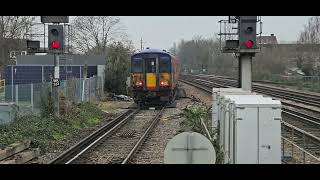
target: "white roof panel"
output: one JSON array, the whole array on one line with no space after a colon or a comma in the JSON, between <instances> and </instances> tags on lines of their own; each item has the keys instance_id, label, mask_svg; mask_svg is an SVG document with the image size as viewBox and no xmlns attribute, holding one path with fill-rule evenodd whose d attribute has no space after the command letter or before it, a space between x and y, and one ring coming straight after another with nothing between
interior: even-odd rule
<instances>
[{"instance_id":1,"label":"white roof panel","mask_svg":"<svg viewBox=\"0 0 320 180\"><path fill-rule=\"evenodd\" d=\"M257 107L268 106L274 106L278 107L281 106L281 102L278 100L273 100L272 98L268 97L264 97L261 95L226 95L224 97L227 99L231 99L229 100L234 101L235 105L240 107L241 106L252 106Z\"/></svg>"}]
</instances>

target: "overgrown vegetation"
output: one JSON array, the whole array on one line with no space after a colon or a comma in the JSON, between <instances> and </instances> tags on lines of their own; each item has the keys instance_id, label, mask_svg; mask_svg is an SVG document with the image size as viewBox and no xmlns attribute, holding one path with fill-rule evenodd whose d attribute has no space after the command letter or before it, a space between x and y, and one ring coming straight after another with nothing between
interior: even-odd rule
<instances>
[{"instance_id":1,"label":"overgrown vegetation","mask_svg":"<svg viewBox=\"0 0 320 180\"><path fill-rule=\"evenodd\" d=\"M91 127L97 125L103 118L103 114L101 110L96 106L92 104L88 103L83 103L74 106L71 112L68 116L62 116L59 118L51 116L45 116L43 117L35 115L31 115L19 116L15 121L10 124L0 125L0 146L5 146L12 143L23 140L28 139L32 140L32 147L41 147L41 150L45 151L52 147L56 144L64 140L69 136L76 134L84 128Z\"/></svg>"},{"instance_id":2,"label":"overgrown vegetation","mask_svg":"<svg viewBox=\"0 0 320 180\"><path fill-rule=\"evenodd\" d=\"M40 97L41 95L40 102L40 113L41 117L50 117L54 115L54 100L51 93L51 88L49 87L44 87L42 91L41 92Z\"/></svg>"},{"instance_id":3,"label":"overgrown vegetation","mask_svg":"<svg viewBox=\"0 0 320 180\"><path fill-rule=\"evenodd\" d=\"M198 132L206 136L207 136L202 124L200 120L201 119L206 123L204 124L209 125L209 114L207 108L204 106L190 106L183 109L183 116L187 119L182 124L185 130L188 131L193 131Z\"/></svg>"},{"instance_id":4,"label":"overgrown vegetation","mask_svg":"<svg viewBox=\"0 0 320 180\"><path fill-rule=\"evenodd\" d=\"M213 138L217 135L217 131L213 132L210 127L211 127L211 117L210 108L207 107L203 105L199 105L197 104L195 105L188 106L183 109L183 111L182 116L186 118L185 119L181 124L181 128L180 132L186 132L190 131L199 133L205 136L209 139L209 138L201 122L201 118L208 129L209 132L211 137ZM221 163L223 159L223 153L220 151L218 139L217 140L213 140L211 141L215 149L217 158L216 159L216 163Z\"/></svg>"}]
</instances>

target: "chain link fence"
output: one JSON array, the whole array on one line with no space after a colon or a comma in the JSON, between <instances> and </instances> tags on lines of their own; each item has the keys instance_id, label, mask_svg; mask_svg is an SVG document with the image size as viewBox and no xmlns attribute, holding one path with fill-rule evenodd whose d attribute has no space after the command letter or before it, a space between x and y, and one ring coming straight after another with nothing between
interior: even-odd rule
<instances>
[{"instance_id":1,"label":"chain link fence","mask_svg":"<svg viewBox=\"0 0 320 180\"><path fill-rule=\"evenodd\" d=\"M34 84L25 84L9 85L5 86L4 95L0 101L1 102L10 102L15 103L18 107L20 114L35 113L40 113L41 100L42 94L48 91L52 92L53 88L57 88L59 98L53 97L55 99L63 99L68 101L72 103L89 102L94 101L99 101L104 96L103 87L104 83L102 78L94 76L94 77L82 79L77 78L60 81L60 86L56 87L52 87L51 82L47 82Z\"/></svg>"}]
</instances>

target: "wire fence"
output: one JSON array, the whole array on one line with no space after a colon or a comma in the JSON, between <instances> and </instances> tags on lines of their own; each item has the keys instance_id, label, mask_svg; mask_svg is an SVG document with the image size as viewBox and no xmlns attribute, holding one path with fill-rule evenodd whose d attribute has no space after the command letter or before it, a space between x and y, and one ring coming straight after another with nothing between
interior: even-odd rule
<instances>
[{"instance_id":1,"label":"wire fence","mask_svg":"<svg viewBox=\"0 0 320 180\"><path fill-rule=\"evenodd\" d=\"M1 80L0 78L0 102L4 100L5 94L5 80Z\"/></svg>"},{"instance_id":2,"label":"wire fence","mask_svg":"<svg viewBox=\"0 0 320 180\"><path fill-rule=\"evenodd\" d=\"M56 87L52 87L51 82L47 82L34 84L26 84L6 85L1 99L0 98L0 102L15 103L18 107L19 114L34 113L40 113L41 100L42 94L49 90L52 92L53 88L57 88L59 98L53 97L55 99L61 99L62 96L66 100L72 103L88 102L100 100L103 96L103 81L101 77L95 77L81 79L77 78L60 81L60 86ZM60 109L60 107L57 108Z\"/></svg>"}]
</instances>

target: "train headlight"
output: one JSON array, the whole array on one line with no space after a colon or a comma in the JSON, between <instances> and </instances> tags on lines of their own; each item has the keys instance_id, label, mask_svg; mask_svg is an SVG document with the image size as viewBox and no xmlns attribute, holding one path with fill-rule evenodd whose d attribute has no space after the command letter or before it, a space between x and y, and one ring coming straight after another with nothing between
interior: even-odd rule
<instances>
[{"instance_id":1,"label":"train headlight","mask_svg":"<svg viewBox=\"0 0 320 180\"><path fill-rule=\"evenodd\" d=\"M143 84L140 80L138 83L137 81L135 85L138 87L141 87Z\"/></svg>"},{"instance_id":2,"label":"train headlight","mask_svg":"<svg viewBox=\"0 0 320 180\"><path fill-rule=\"evenodd\" d=\"M161 80L160 82L160 86L169 86L169 85L168 81Z\"/></svg>"}]
</instances>

